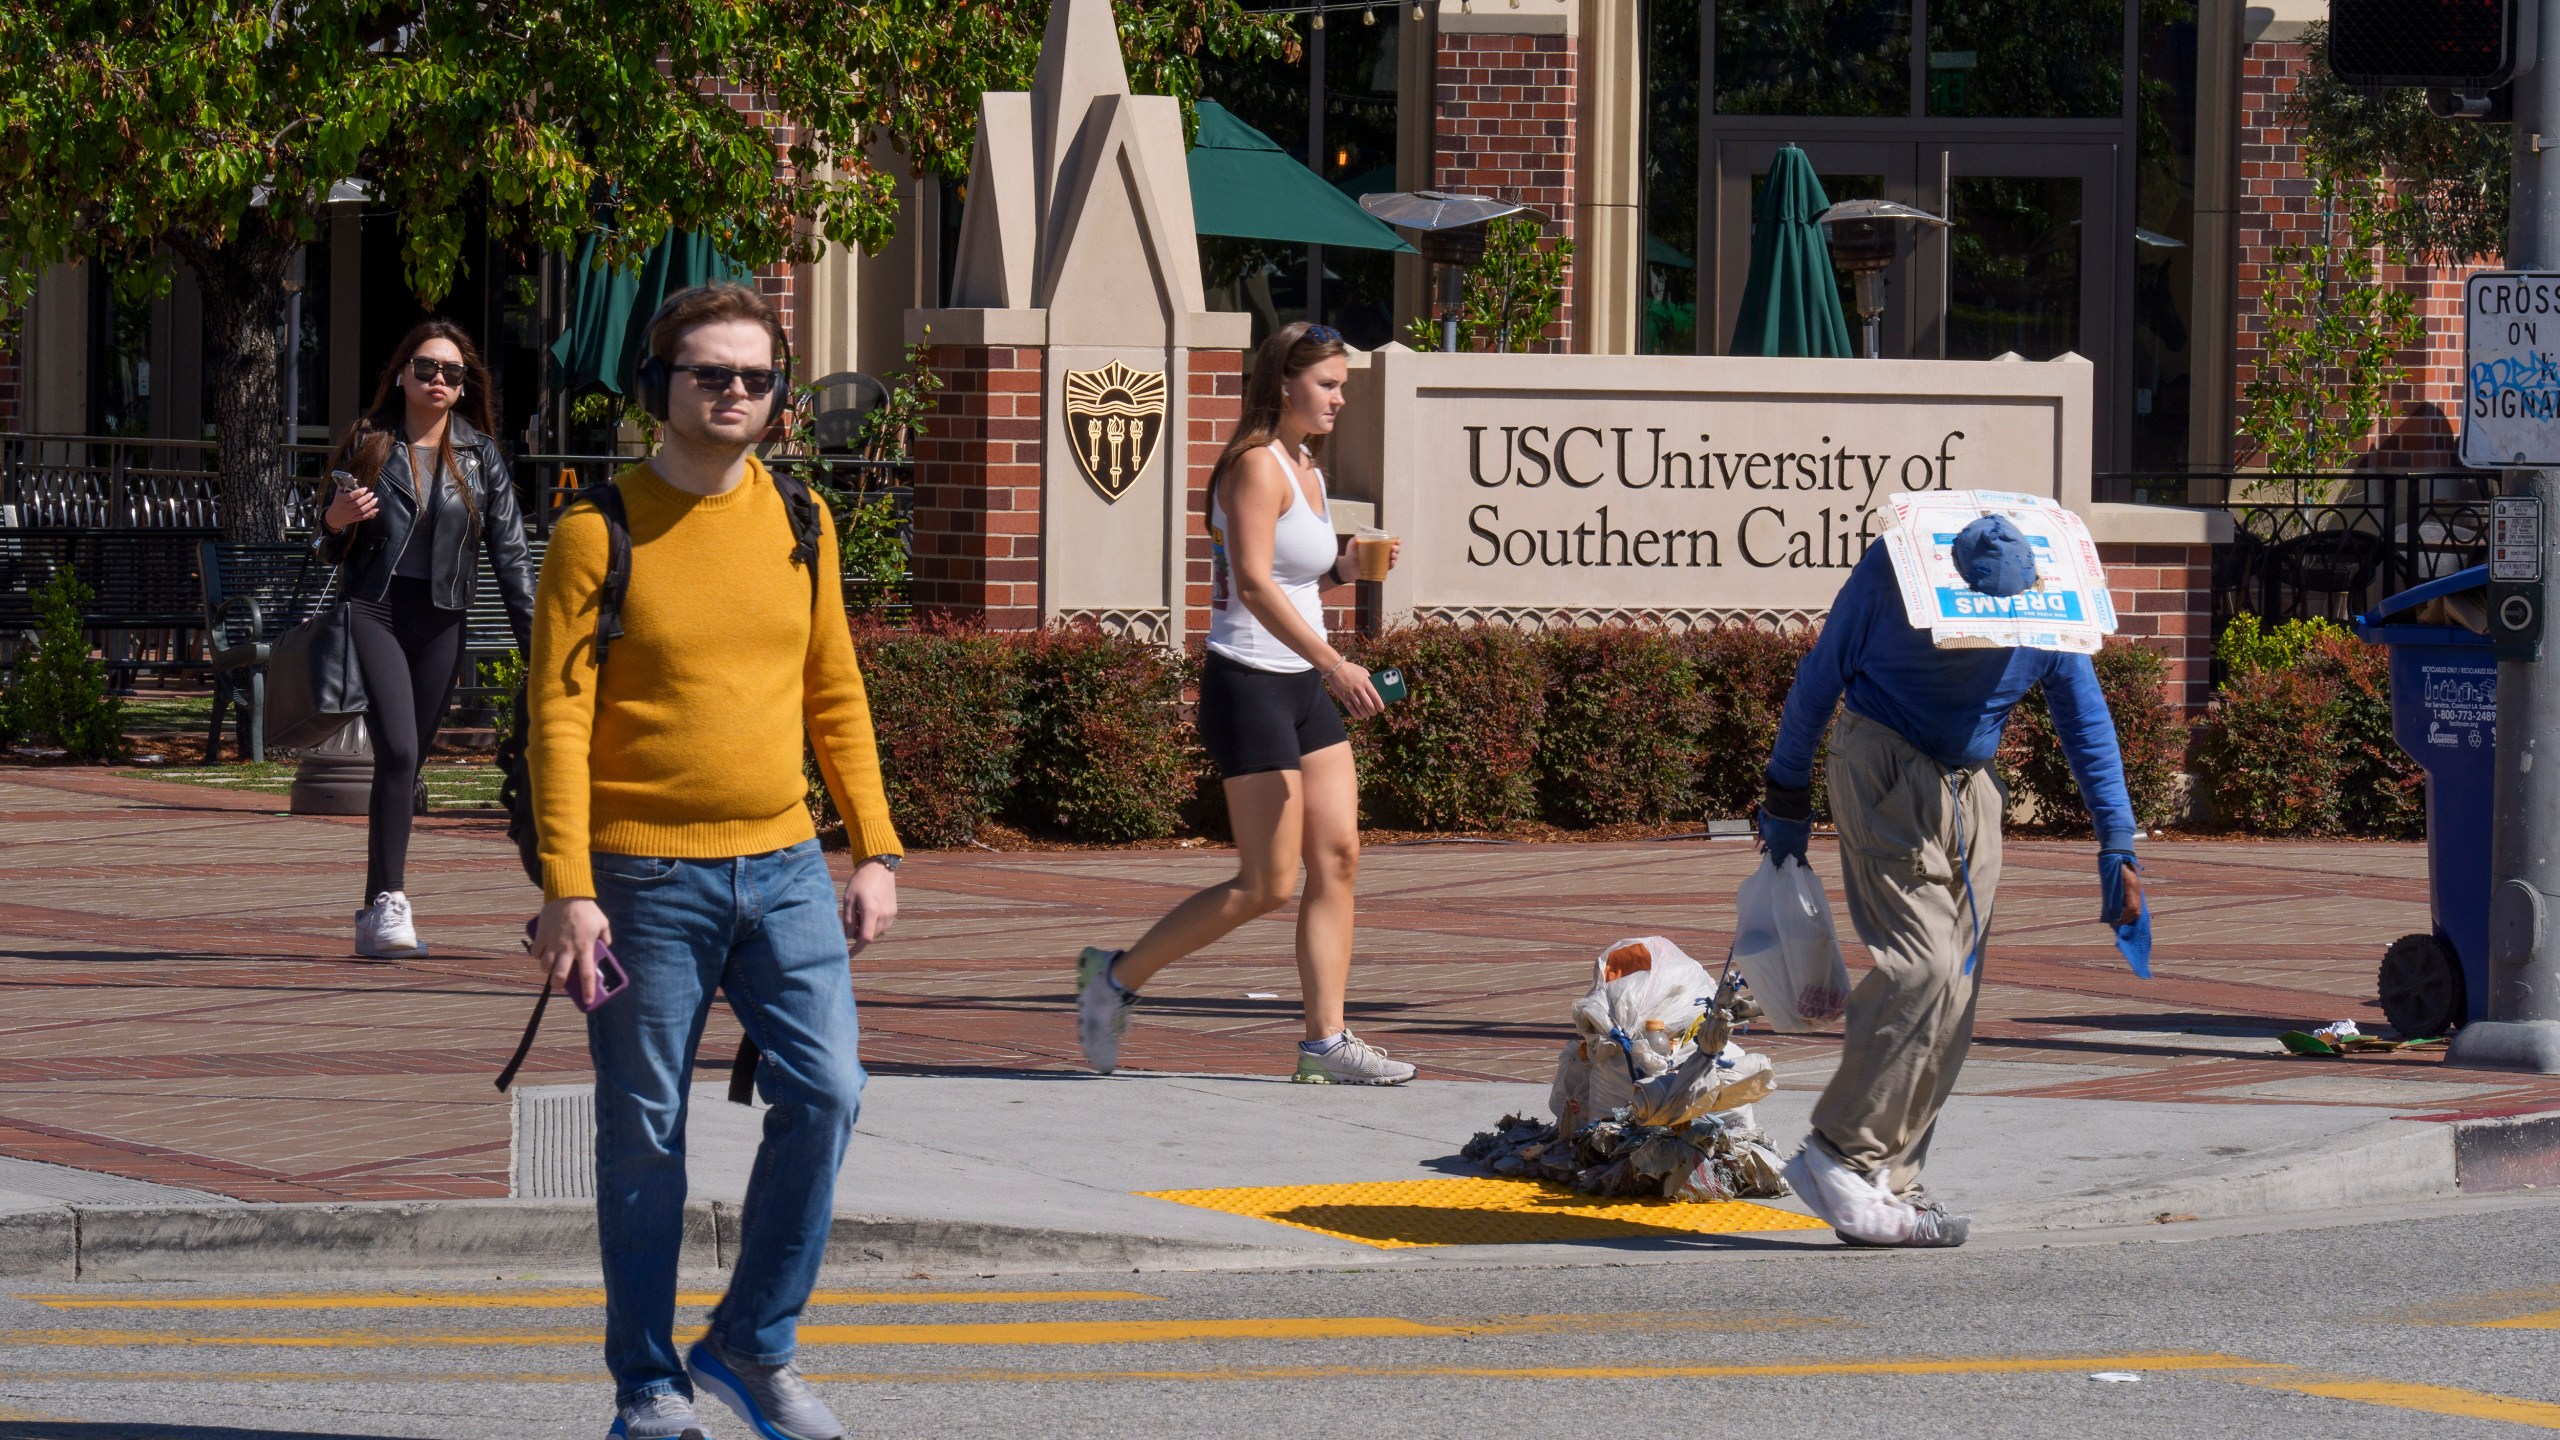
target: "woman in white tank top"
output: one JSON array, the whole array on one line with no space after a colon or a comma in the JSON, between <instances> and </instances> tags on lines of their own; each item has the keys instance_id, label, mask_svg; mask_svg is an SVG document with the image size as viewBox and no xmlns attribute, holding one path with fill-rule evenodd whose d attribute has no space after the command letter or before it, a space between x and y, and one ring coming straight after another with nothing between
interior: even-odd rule
<instances>
[{"instance_id":1,"label":"woman in white tank top","mask_svg":"<svg viewBox=\"0 0 2560 1440\"><path fill-rule=\"evenodd\" d=\"M1240 861L1238 876L1184 900L1127 951L1088 947L1079 964L1079 1041L1091 1064L1109 1074L1142 986L1164 967L1289 902L1305 869L1296 940L1307 1036L1297 1050L1295 1080L1312 1083L1401 1084L1415 1071L1350 1033L1343 1021L1354 926L1353 886L1359 849L1357 775L1341 714L1365 719L1384 708L1366 669L1344 657L1327 639L1320 591L1353 570L1336 537L1326 486L1314 459L1341 406L1348 367L1340 335L1328 326L1283 326L1259 348L1239 424L1211 481L1208 522L1213 551L1212 614L1198 707L1201 736L1221 774Z\"/></svg>"}]
</instances>

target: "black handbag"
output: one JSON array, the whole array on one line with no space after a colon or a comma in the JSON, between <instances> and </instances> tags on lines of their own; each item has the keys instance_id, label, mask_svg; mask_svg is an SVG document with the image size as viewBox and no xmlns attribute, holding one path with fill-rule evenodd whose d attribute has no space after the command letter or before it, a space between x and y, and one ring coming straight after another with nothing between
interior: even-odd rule
<instances>
[{"instance_id":1,"label":"black handbag","mask_svg":"<svg viewBox=\"0 0 2560 1440\"><path fill-rule=\"evenodd\" d=\"M267 659L264 692L266 742L282 748L307 748L323 741L367 711L367 699L354 641L351 608L343 594L335 593L342 570L331 578L332 593L313 616L292 627L272 643Z\"/></svg>"}]
</instances>

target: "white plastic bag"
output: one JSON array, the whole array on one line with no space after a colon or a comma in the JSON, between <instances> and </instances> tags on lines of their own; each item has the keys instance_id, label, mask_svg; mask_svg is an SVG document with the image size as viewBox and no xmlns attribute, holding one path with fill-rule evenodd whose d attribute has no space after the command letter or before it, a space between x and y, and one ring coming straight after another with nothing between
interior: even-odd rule
<instances>
[{"instance_id":1,"label":"white plastic bag","mask_svg":"<svg viewBox=\"0 0 2560 1440\"><path fill-rule=\"evenodd\" d=\"M1644 1036L1648 1021L1660 1021L1664 1033L1676 1040L1683 1039L1714 1001L1714 982L1704 967L1663 936L1648 936L1619 941L1595 959L1595 993L1605 993L1608 1016L1616 1028L1632 1040ZM1639 1047L1638 1068L1655 1074L1677 1060L1668 1052L1647 1056Z\"/></svg>"},{"instance_id":2,"label":"white plastic bag","mask_svg":"<svg viewBox=\"0 0 2560 1440\"><path fill-rule=\"evenodd\" d=\"M1848 974L1824 893L1817 876L1805 864L1782 865L1766 857L1759 868L1743 881L1738 896L1733 963L1740 968L1771 1028L1780 1033L1804 1033L1842 1013L1849 989Z\"/></svg>"}]
</instances>

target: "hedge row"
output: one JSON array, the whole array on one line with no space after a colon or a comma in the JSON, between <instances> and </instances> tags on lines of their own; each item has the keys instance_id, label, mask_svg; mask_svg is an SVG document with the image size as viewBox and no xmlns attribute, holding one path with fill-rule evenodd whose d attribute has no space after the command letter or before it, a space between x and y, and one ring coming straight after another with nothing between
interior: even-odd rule
<instances>
[{"instance_id":1,"label":"hedge row","mask_svg":"<svg viewBox=\"0 0 2560 1440\"><path fill-rule=\"evenodd\" d=\"M1423 830L1492 829L1534 820L1570 828L1749 816L1785 697L1811 636L1736 627L1682 633L1620 625L1533 635L1504 627L1425 624L1350 643L1352 655L1373 668L1402 667L1412 697L1352 730L1370 823ZM1197 678L1197 661L1081 626L1023 635L932 623L915 629L857 626L893 814L911 844L965 844L983 822L999 817L1036 833L1129 842L1224 826L1223 802L1184 701ZM2229 636L2223 658L2230 675L2194 745L2198 785L2221 823L2259 833L2411 835L2423 822L2423 776L2390 738L2385 657L2336 626ZM2137 644L2114 642L2094 659L2118 733L2137 821L2152 828L2178 816L2191 732L2165 697L2163 657ZM2048 825L2085 830L2088 820L2041 694L2032 692L2015 713L1996 764Z\"/></svg>"}]
</instances>

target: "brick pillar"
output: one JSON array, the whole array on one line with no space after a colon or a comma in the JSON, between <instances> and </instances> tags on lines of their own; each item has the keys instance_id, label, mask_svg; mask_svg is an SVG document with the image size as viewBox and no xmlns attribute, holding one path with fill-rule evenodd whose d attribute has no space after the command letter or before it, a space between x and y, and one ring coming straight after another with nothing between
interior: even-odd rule
<instances>
[{"instance_id":1,"label":"brick pillar","mask_svg":"<svg viewBox=\"0 0 2560 1440\"><path fill-rule=\"evenodd\" d=\"M2201 716L2211 697L2212 622L2212 546L2208 544L2149 544L2101 543L2098 548L2118 617L2118 636L2156 649L2168 662L2167 696L2190 721Z\"/></svg>"},{"instance_id":2,"label":"brick pillar","mask_svg":"<svg viewBox=\"0 0 2560 1440\"><path fill-rule=\"evenodd\" d=\"M1489 194L1536 208L1547 217L1547 234L1571 238L1577 197L1578 127L1577 37L1569 33L1491 33L1443 30L1438 42L1433 187L1452 191ZM1574 280L1568 273L1563 304L1540 349L1559 353L1574 350Z\"/></svg>"},{"instance_id":3,"label":"brick pillar","mask_svg":"<svg viewBox=\"0 0 2560 1440\"><path fill-rule=\"evenodd\" d=\"M1040 550L1042 505L1042 347L934 346L931 365L947 382L917 449L911 589L917 612L980 621L995 629L1035 629L1042 623Z\"/></svg>"},{"instance_id":4,"label":"brick pillar","mask_svg":"<svg viewBox=\"0 0 2560 1440\"><path fill-rule=\"evenodd\" d=\"M1183 584L1183 633L1194 648L1206 640L1213 576L1212 545L1207 532L1206 493L1218 457L1240 421L1243 395L1242 351L1197 349L1188 352L1186 465Z\"/></svg>"}]
</instances>

